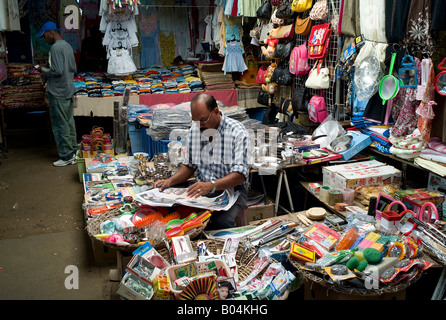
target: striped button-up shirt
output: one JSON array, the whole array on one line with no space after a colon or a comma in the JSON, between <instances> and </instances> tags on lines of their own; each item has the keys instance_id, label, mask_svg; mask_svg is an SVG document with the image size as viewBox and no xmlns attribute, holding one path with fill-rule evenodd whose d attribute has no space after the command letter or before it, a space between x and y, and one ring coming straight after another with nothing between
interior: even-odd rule
<instances>
[{"instance_id":1,"label":"striped button-up shirt","mask_svg":"<svg viewBox=\"0 0 446 320\"><path fill-rule=\"evenodd\" d=\"M238 121L222 115L220 123L217 129L208 129L213 137L211 143L208 135L206 135L206 131L202 134L198 125L194 122L189 132L188 141L188 147L185 159L184 164L193 169L198 169L196 173L197 181L208 181L221 178L233 172L239 172L245 176L245 181L243 185L247 188L248 184L249 167L248 159L249 137L248 132L244 126Z\"/></svg>"}]
</instances>

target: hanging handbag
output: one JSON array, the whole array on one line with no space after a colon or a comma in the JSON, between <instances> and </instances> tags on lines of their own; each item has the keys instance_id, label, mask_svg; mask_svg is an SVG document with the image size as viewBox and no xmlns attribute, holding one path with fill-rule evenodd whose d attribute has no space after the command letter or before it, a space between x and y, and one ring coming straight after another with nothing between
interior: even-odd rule
<instances>
[{"instance_id":1,"label":"hanging handbag","mask_svg":"<svg viewBox=\"0 0 446 320\"><path fill-rule=\"evenodd\" d=\"M290 0L285 0L278 6L277 10L276 15L277 18L286 19L290 18L296 13L291 9L292 5L292 2L291 4Z\"/></svg>"},{"instance_id":2,"label":"hanging handbag","mask_svg":"<svg viewBox=\"0 0 446 320\"><path fill-rule=\"evenodd\" d=\"M310 12L310 15L309 15L312 20L321 20L325 19L328 15L328 5L327 0L317 0L315 4L313 6Z\"/></svg>"},{"instance_id":3,"label":"hanging handbag","mask_svg":"<svg viewBox=\"0 0 446 320\"><path fill-rule=\"evenodd\" d=\"M297 17L296 16L295 29L295 33L298 34L306 36L307 35L310 33L313 23L313 21L308 17L304 19Z\"/></svg>"},{"instance_id":4,"label":"hanging handbag","mask_svg":"<svg viewBox=\"0 0 446 320\"><path fill-rule=\"evenodd\" d=\"M294 42L292 41L288 42L279 42L276 46L275 50L273 54L273 58L281 59L285 59L284 60L291 58L290 57L291 52L294 47Z\"/></svg>"},{"instance_id":5,"label":"hanging handbag","mask_svg":"<svg viewBox=\"0 0 446 320\"><path fill-rule=\"evenodd\" d=\"M270 0L271 5L275 7L279 6L283 1L281 0Z\"/></svg>"},{"instance_id":6,"label":"hanging handbag","mask_svg":"<svg viewBox=\"0 0 446 320\"><path fill-rule=\"evenodd\" d=\"M273 30L272 29L269 35L271 39L272 38L280 40L289 40L293 39L294 35L294 26L293 24L289 24L291 25L281 26Z\"/></svg>"},{"instance_id":7,"label":"hanging handbag","mask_svg":"<svg viewBox=\"0 0 446 320\"><path fill-rule=\"evenodd\" d=\"M264 63L259 69L257 73L256 79L256 83L259 84L266 84L265 76L268 74L268 64L266 63Z\"/></svg>"},{"instance_id":8,"label":"hanging handbag","mask_svg":"<svg viewBox=\"0 0 446 320\"><path fill-rule=\"evenodd\" d=\"M307 79L305 83L305 87L313 89L328 89L330 81L329 70L327 67L321 67L323 61L319 61L319 63L316 62L314 66L310 71Z\"/></svg>"},{"instance_id":9,"label":"hanging handbag","mask_svg":"<svg viewBox=\"0 0 446 320\"><path fill-rule=\"evenodd\" d=\"M293 79L293 75L290 73L289 68L289 62L284 60L283 59L276 67L271 78L271 82L274 82L280 85L286 85L284 86L292 85Z\"/></svg>"},{"instance_id":10,"label":"hanging handbag","mask_svg":"<svg viewBox=\"0 0 446 320\"><path fill-rule=\"evenodd\" d=\"M273 13L271 17L271 22L274 24L279 25L283 25L284 23L284 19L278 18L276 16L277 8Z\"/></svg>"},{"instance_id":11,"label":"hanging handbag","mask_svg":"<svg viewBox=\"0 0 446 320\"><path fill-rule=\"evenodd\" d=\"M307 112L308 108L308 103L310 99L309 89L305 88L297 88L295 89L294 90L293 95L291 99L291 102L293 110L293 114L296 115L300 112Z\"/></svg>"},{"instance_id":12,"label":"hanging handbag","mask_svg":"<svg viewBox=\"0 0 446 320\"><path fill-rule=\"evenodd\" d=\"M324 23L322 24L314 25L311 30L309 38L308 49L308 59L323 59L327 57L329 52L329 43L332 29L330 23Z\"/></svg>"},{"instance_id":13,"label":"hanging handbag","mask_svg":"<svg viewBox=\"0 0 446 320\"><path fill-rule=\"evenodd\" d=\"M256 14L257 18L263 20L270 20L272 13L272 6L270 2L270 0L265 0L263 4L257 9Z\"/></svg>"},{"instance_id":14,"label":"hanging handbag","mask_svg":"<svg viewBox=\"0 0 446 320\"><path fill-rule=\"evenodd\" d=\"M257 103L261 104L262 105L269 106L269 102L270 94L267 92L260 89L258 94Z\"/></svg>"},{"instance_id":15,"label":"hanging handbag","mask_svg":"<svg viewBox=\"0 0 446 320\"><path fill-rule=\"evenodd\" d=\"M273 23L271 22L264 22L266 23L262 23L260 31L259 41L260 43L264 43L265 39L269 38L269 34L270 32L273 28Z\"/></svg>"},{"instance_id":16,"label":"hanging handbag","mask_svg":"<svg viewBox=\"0 0 446 320\"><path fill-rule=\"evenodd\" d=\"M294 114L293 113L291 99L283 97L281 97L279 108L279 112L283 114L290 115Z\"/></svg>"},{"instance_id":17,"label":"hanging handbag","mask_svg":"<svg viewBox=\"0 0 446 320\"><path fill-rule=\"evenodd\" d=\"M312 0L293 0L292 5L292 10L295 12L304 12L310 9L311 9L313 2Z\"/></svg>"}]
</instances>

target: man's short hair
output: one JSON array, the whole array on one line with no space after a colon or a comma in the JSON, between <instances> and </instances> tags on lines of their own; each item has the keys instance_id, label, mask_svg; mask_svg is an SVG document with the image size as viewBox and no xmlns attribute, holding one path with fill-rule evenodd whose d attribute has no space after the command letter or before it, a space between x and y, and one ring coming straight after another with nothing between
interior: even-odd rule
<instances>
[{"instance_id":1,"label":"man's short hair","mask_svg":"<svg viewBox=\"0 0 446 320\"><path fill-rule=\"evenodd\" d=\"M216 108L218 107L217 102L213 96L209 94L205 93L199 93L193 97L191 101L191 107L193 103L200 100L204 102L209 110L212 111Z\"/></svg>"}]
</instances>

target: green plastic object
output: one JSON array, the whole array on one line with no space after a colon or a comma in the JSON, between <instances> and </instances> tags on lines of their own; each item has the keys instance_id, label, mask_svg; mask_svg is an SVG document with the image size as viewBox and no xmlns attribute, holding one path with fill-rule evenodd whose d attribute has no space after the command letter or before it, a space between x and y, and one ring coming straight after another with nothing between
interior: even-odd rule
<instances>
[{"instance_id":1,"label":"green plastic object","mask_svg":"<svg viewBox=\"0 0 446 320\"><path fill-rule=\"evenodd\" d=\"M382 259L383 257L382 253L378 250L374 248L366 248L363 252L364 258L371 264L375 264L379 263Z\"/></svg>"},{"instance_id":2,"label":"green plastic object","mask_svg":"<svg viewBox=\"0 0 446 320\"><path fill-rule=\"evenodd\" d=\"M388 75L384 76L380 82L379 87L379 94L381 98L383 101L382 105L383 104L384 106L388 99L389 100L394 98L398 92L400 87L399 82L397 78L392 75L396 57L396 53L393 53L392 55L390 67Z\"/></svg>"}]
</instances>

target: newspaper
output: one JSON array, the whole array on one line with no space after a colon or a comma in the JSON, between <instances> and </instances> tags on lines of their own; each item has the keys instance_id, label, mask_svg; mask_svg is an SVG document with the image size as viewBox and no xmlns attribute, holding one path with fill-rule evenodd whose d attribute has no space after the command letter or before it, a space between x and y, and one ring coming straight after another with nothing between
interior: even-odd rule
<instances>
[{"instance_id":1,"label":"newspaper","mask_svg":"<svg viewBox=\"0 0 446 320\"><path fill-rule=\"evenodd\" d=\"M239 192L231 189L222 191L211 195L205 195L194 198L186 195L187 188L166 188L161 192L157 187L148 191L136 194L135 200L146 205L158 207L171 207L176 204L180 204L186 206L215 211L227 211L232 207L238 198Z\"/></svg>"}]
</instances>

